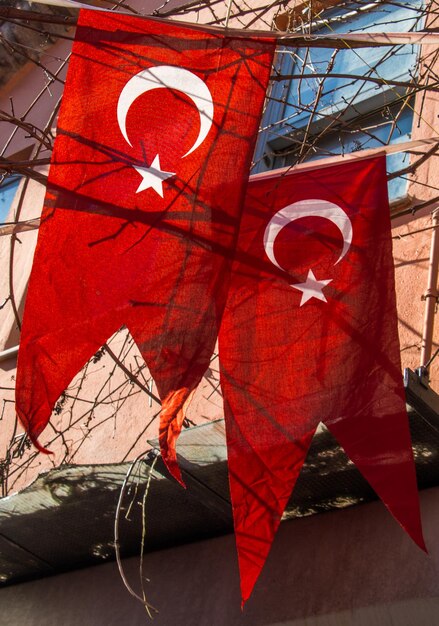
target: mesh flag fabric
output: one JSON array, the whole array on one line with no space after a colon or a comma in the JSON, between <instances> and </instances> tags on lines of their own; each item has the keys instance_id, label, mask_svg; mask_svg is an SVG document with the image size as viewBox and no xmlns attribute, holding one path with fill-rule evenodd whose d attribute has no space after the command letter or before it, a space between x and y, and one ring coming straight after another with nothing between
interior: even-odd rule
<instances>
[{"instance_id":1,"label":"mesh flag fabric","mask_svg":"<svg viewBox=\"0 0 439 626\"><path fill-rule=\"evenodd\" d=\"M296 174L256 178L249 185L228 301L221 326L219 349L227 435L229 473L243 601L247 600L263 565L319 421L326 425L400 524L420 546L424 548L414 465L401 374L385 163L385 156Z\"/></svg>"},{"instance_id":2,"label":"mesh flag fabric","mask_svg":"<svg viewBox=\"0 0 439 626\"><path fill-rule=\"evenodd\" d=\"M275 44L275 40L227 36L198 28L112 13L85 10L80 13L59 120L44 209L25 308L18 364L16 402L18 415L35 442L46 425L55 402L81 367L114 332L125 324L135 340L155 380L163 405L160 427L162 456L176 479L182 479L176 464L175 444L184 416L184 407L207 368L216 341L248 175Z\"/></svg>"}]
</instances>

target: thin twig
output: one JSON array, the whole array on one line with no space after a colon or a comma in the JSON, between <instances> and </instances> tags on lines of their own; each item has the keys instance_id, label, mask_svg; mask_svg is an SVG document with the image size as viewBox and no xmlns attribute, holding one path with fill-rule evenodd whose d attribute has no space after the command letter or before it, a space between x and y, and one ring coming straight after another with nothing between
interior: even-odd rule
<instances>
[{"instance_id":1,"label":"thin twig","mask_svg":"<svg viewBox=\"0 0 439 626\"><path fill-rule=\"evenodd\" d=\"M151 610L158 614L158 610L152 605L146 601L144 597L139 596L130 585L126 577L123 567L120 552L119 521L121 509L126 487L136 464L141 460L145 458L146 453L142 452L130 465L120 490L114 521L114 544L116 560L119 572L122 580L128 592L135 598L140 601L147 611Z\"/></svg>"}]
</instances>

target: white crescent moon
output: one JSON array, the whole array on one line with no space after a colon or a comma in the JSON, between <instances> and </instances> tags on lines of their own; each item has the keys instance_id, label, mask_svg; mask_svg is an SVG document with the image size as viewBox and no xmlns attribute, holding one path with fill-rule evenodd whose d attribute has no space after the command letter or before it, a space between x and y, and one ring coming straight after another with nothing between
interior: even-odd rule
<instances>
[{"instance_id":1,"label":"white crescent moon","mask_svg":"<svg viewBox=\"0 0 439 626\"><path fill-rule=\"evenodd\" d=\"M284 269L278 263L274 254L274 244L277 236L282 229L288 224L301 218L308 217L320 217L329 220L337 226L343 237L343 247L340 255L335 264L339 263L349 250L352 241L353 233L351 221L346 213L337 205L327 201L316 199L308 199L294 203L283 208L274 215L268 224L265 230L263 239L265 251L271 262L280 269Z\"/></svg>"},{"instance_id":2,"label":"white crescent moon","mask_svg":"<svg viewBox=\"0 0 439 626\"><path fill-rule=\"evenodd\" d=\"M192 147L183 157L187 156L199 147L206 137L212 125L214 108L211 94L206 84L197 76L188 70L174 66L161 65L163 66L154 66L141 71L130 79L123 88L120 94L117 107L117 117L120 129L126 141L132 146L126 131L126 118L130 107L139 96L153 89L164 88L180 91L189 97L197 108L200 116L200 128L198 138Z\"/></svg>"}]
</instances>

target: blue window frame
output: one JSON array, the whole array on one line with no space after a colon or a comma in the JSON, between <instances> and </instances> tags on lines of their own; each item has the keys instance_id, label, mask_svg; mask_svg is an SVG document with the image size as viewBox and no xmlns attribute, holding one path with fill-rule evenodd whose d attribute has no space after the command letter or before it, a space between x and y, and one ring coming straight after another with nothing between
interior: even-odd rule
<instances>
[{"instance_id":1,"label":"blue window frame","mask_svg":"<svg viewBox=\"0 0 439 626\"><path fill-rule=\"evenodd\" d=\"M288 80L276 82L272 88L255 154L255 172L293 164L299 161L308 160L405 141L410 138L413 116L413 101L406 102L407 87L391 83L409 81L415 76L418 59L418 46L404 46L334 50L322 48L308 48L284 49L279 52L275 69L279 76L291 76ZM404 0L398 3L374 2L368 3L344 2L324 12L323 16L313 23L313 32L323 34L342 32L397 32L415 30L422 28L422 0ZM388 192L392 200L406 195L406 179L398 178L391 181ZM399 154L388 158L389 171L396 171L407 165L407 155ZM312 149L304 152L301 148L305 136ZM383 83L372 82L356 77L370 77Z\"/></svg>"}]
</instances>

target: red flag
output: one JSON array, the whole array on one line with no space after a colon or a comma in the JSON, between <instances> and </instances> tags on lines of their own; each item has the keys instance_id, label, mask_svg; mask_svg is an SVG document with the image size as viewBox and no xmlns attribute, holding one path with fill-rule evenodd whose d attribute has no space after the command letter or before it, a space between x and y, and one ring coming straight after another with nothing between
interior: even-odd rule
<instances>
[{"instance_id":1,"label":"red flag","mask_svg":"<svg viewBox=\"0 0 439 626\"><path fill-rule=\"evenodd\" d=\"M256 179L249 184L230 292L220 333L221 382L224 395L230 481L243 601L247 601L268 553L283 512L296 481L318 423L324 422L404 529L423 548L416 480L401 375L385 164L384 156L296 174Z\"/></svg>"},{"instance_id":2,"label":"red flag","mask_svg":"<svg viewBox=\"0 0 439 626\"><path fill-rule=\"evenodd\" d=\"M117 14L84 10L80 14L59 121L43 215L25 309L17 373L17 413L35 442L47 423L54 403L80 368L121 325L127 325L149 367L163 402L160 431L163 456L173 474L179 478L174 445L182 424L184 406L209 364L224 304L228 276L247 179L274 48L274 40L228 36L182 25Z\"/></svg>"}]
</instances>

